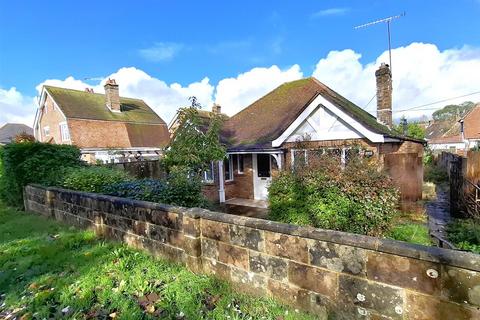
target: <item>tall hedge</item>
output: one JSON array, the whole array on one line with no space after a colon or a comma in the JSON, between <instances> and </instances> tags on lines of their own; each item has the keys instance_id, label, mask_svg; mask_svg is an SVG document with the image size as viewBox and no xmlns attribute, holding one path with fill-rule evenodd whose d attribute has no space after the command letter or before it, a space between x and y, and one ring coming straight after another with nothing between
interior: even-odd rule
<instances>
[{"instance_id":1,"label":"tall hedge","mask_svg":"<svg viewBox=\"0 0 480 320\"><path fill-rule=\"evenodd\" d=\"M67 145L59 145L35 142L10 143L0 149L0 158L1 162L0 173L0 197L6 204L14 206L21 206L23 198L22 193L23 187L30 183L37 183L49 186L58 184L61 180L65 171L70 168L81 166L80 153L78 147Z\"/></svg>"}]
</instances>

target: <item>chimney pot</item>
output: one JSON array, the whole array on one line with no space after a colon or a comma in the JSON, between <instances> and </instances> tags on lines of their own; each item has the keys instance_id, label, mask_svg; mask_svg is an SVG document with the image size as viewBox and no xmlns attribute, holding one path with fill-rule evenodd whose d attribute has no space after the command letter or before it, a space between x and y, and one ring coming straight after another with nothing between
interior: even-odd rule
<instances>
[{"instance_id":1,"label":"chimney pot","mask_svg":"<svg viewBox=\"0 0 480 320\"><path fill-rule=\"evenodd\" d=\"M120 104L119 87L116 83L115 79L111 79L109 78L106 82L104 86L105 92L106 105L111 111L116 112L121 112Z\"/></svg>"},{"instance_id":2,"label":"chimney pot","mask_svg":"<svg viewBox=\"0 0 480 320\"><path fill-rule=\"evenodd\" d=\"M212 112L218 114L222 113L221 112L221 106L215 103L214 103L212 107Z\"/></svg>"},{"instance_id":3,"label":"chimney pot","mask_svg":"<svg viewBox=\"0 0 480 320\"><path fill-rule=\"evenodd\" d=\"M392 117L392 78L390 69L388 64L382 63L379 68L375 73L376 78L377 94L377 121L391 128L393 124Z\"/></svg>"}]
</instances>

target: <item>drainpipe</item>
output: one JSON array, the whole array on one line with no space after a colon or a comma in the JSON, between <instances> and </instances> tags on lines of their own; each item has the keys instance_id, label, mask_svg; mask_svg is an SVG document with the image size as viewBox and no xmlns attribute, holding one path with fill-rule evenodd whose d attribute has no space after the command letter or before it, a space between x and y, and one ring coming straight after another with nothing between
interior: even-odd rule
<instances>
[{"instance_id":1,"label":"drainpipe","mask_svg":"<svg viewBox=\"0 0 480 320\"><path fill-rule=\"evenodd\" d=\"M224 180L224 176L223 161L219 161L218 163L219 179L219 202L221 203L225 203L225 197Z\"/></svg>"}]
</instances>

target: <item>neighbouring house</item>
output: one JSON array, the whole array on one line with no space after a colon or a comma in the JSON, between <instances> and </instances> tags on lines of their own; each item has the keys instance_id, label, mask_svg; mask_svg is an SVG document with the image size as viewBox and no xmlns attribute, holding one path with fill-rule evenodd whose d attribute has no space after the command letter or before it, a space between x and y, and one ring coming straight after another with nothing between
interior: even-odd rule
<instances>
[{"instance_id":1,"label":"neighbouring house","mask_svg":"<svg viewBox=\"0 0 480 320\"><path fill-rule=\"evenodd\" d=\"M376 73L377 87L377 118L362 109L313 77L285 83L225 121L222 131L222 138L227 147L228 159L212 166L212 172L205 175L212 177L210 183L204 187L204 193L212 200L229 203L230 199L245 199L266 200L268 196L268 188L274 171L290 167L300 158L307 161L310 152L336 152L341 155L341 162L347 161L351 148L360 146L363 155L377 158L381 164L390 174L401 191L403 200L421 200L422 193L424 141L398 135L392 129L392 94L391 73L388 65L383 64ZM302 149L297 149L298 141L302 141Z\"/></svg>"},{"instance_id":2,"label":"neighbouring house","mask_svg":"<svg viewBox=\"0 0 480 320\"><path fill-rule=\"evenodd\" d=\"M7 123L1 127L0 130L0 145L4 145L12 142L17 135L24 133L29 135L33 135L33 129L30 127L24 124L14 123Z\"/></svg>"},{"instance_id":3,"label":"neighbouring house","mask_svg":"<svg viewBox=\"0 0 480 320\"><path fill-rule=\"evenodd\" d=\"M111 78L104 84L105 94L94 93L92 89L87 89L83 91L50 86L43 86L34 125L34 132L37 140L44 142L75 145L80 148L83 160L92 163L99 162L116 162L135 161L145 159L158 159L169 142L169 135L167 125L143 100L139 99L120 97L118 84Z\"/></svg>"},{"instance_id":4,"label":"neighbouring house","mask_svg":"<svg viewBox=\"0 0 480 320\"><path fill-rule=\"evenodd\" d=\"M426 139L431 150L436 153L440 153L443 151L454 153L461 155L465 155L467 151L474 147L480 143L480 104L477 104L473 109L460 119L455 119L442 121L430 122L426 127Z\"/></svg>"},{"instance_id":5,"label":"neighbouring house","mask_svg":"<svg viewBox=\"0 0 480 320\"><path fill-rule=\"evenodd\" d=\"M229 117L225 114L221 112L221 106L217 104L213 104L211 111L199 109L197 111L200 118L201 122L205 124L205 128L207 127L209 123L211 118L216 114L220 114L221 118L225 121L228 120ZM169 131L170 135L170 138L173 138L174 134L178 127L179 127L180 123L179 117L180 111L177 111L175 115L170 122L168 126Z\"/></svg>"},{"instance_id":6,"label":"neighbouring house","mask_svg":"<svg viewBox=\"0 0 480 320\"><path fill-rule=\"evenodd\" d=\"M480 102L475 107L464 116L460 121L460 131L462 139L465 144L465 149L468 150L476 146L480 146Z\"/></svg>"}]
</instances>

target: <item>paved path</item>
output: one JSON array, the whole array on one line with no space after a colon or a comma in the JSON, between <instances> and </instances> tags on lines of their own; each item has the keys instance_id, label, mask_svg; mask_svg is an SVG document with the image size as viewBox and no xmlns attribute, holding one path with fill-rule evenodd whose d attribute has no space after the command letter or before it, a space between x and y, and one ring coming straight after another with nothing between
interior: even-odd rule
<instances>
[{"instance_id":1,"label":"paved path","mask_svg":"<svg viewBox=\"0 0 480 320\"><path fill-rule=\"evenodd\" d=\"M437 185L436 190L436 199L431 201L427 202L425 206L428 217L428 225L430 233L436 235L436 236L446 240L447 239L446 230L445 232L446 225L450 222L451 218L450 212L449 193L449 189L448 185Z\"/></svg>"}]
</instances>

